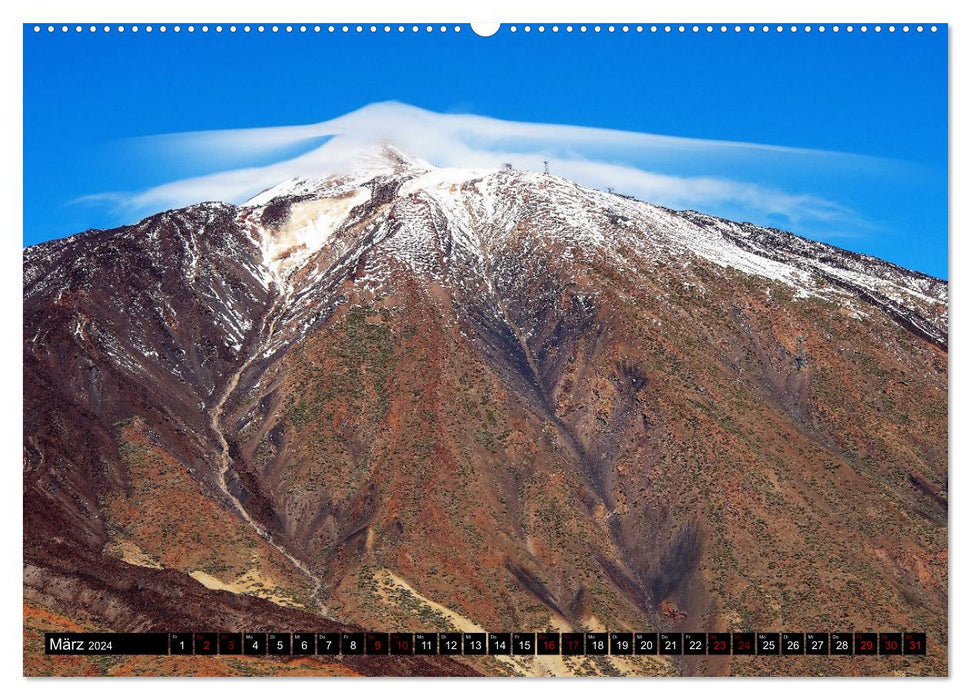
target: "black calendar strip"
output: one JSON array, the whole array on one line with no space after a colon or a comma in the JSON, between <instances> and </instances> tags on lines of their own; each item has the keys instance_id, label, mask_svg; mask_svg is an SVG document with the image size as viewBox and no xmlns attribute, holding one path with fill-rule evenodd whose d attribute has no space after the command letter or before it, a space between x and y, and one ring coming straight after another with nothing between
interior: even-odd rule
<instances>
[{"instance_id":1,"label":"black calendar strip","mask_svg":"<svg viewBox=\"0 0 971 700\"><path fill-rule=\"evenodd\" d=\"M320 656L501 655L523 656L546 655L566 656L581 655L710 655L765 656L820 655L827 656L881 656L926 655L926 634L913 632L784 632L760 632L658 633L654 632L574 633L544 632L473 633L299 632L251 632L245 633L185 632L181 633L45 633L45 652L49 655L173 655Z\"/></svg>"}]
</instances>

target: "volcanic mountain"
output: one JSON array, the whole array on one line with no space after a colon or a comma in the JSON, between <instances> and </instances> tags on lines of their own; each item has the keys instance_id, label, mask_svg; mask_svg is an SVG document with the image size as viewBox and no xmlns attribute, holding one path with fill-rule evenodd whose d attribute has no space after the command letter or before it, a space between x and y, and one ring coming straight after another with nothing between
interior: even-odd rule
<instances>
[{"instance_id":1,"label":"volcanic mountain","mask_svg":"<svg viewBox=\"0 0 971 700\"><path fill-rule=\"evenodd\" d=\"M339 175L288 181L239 206L206 203L157 214L129 227L89 231L24 250L24 622L26 673L703 674L943 674L947 668L947 283L885 262L776 230L660 207L532 171L437 169L385 145ZM39 632L50 629L298 631L364 628L385 631L722 631L927 631L927 658L729 657L344 657L274 662L198 659L66 661L42 656Z\"/></svg>"}]
</instances>

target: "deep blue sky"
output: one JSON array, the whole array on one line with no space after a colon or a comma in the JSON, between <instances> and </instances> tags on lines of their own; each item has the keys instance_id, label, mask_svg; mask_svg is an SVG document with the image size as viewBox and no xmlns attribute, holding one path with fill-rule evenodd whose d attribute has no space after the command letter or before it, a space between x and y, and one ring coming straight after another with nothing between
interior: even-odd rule
<instances>
[{"instance_id":1,"label":"deep blue sky","mask_svg":"<svg viewBox=\"0 0 971 700\"><path fill-rule=\"evenodd\" d=\"M702 33L501 33L489 38L476 37L466 26L461 33L378 34L278 33L116 33L34 33L31 25L24 27L24 245L28 245L91 228L124 224L109 210L73 201L80 197L106 191L131 191L218 169L218 164L166 161L134 167L120 139L171 132L313 123L338 116L373 102L395 100L440 112L466 112L504 119L594 126L698 138L753 142L854 153L905 161L904 174L827 182L825 174L800 182L801 192L815 194L814 185L829 198L848 204L872 225L868 234L830 242L942 277L947 277L947 31L860 33Z\"/></svg>"}]
</instances>

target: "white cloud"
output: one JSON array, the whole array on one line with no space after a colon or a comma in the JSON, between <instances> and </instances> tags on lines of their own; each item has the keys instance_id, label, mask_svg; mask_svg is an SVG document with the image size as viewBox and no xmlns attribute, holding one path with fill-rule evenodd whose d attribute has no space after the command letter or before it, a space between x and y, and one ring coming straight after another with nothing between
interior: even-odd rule
<instances>
[{"instance_id":1,"label":"white cloud","mask_svg":"<svg viewBox=\"0 0 971 700\"><path fill-rule=\"evenodd\" d=\"M780 188L734 177L737 172L772 173L794 168L825 168L837 163L853 168L872 167L877 159L827 152L750 143L683 138L599 128L510 121L465 114L441 114L394 102L376 103L340 117L312 125L184 133L148 137L139 141L155 158L189 158L194 162L218 162L224 167L217 172L169 182L135 193L104 193L83 199L111 205L120 216L135 216L201 201L216 200L238 203L289 178L327 174L346 168L360 149L378 142L390 141L408 153L441 167L497 167L504 162L513 162L517 168L541 170L546 159L554 173L592 187L608 188L671 207L731 211L752 221L769 219L797 224L850 222L858 218L850 209L816 195L787 192ZM308 150L295 158L278 155L308 144Z\"/></svg>"}]
</instances>

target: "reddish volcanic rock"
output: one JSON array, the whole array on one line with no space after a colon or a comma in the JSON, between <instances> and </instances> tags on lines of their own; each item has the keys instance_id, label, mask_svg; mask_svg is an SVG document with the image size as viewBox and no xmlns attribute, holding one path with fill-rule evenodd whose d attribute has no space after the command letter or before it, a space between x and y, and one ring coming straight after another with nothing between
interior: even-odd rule
<instances>
[{"instance_id":1,"label":"reddish volcanic rock","mask_svg":"<svg viewBox=\"0 0 971 700\"><path fill-rule=\"evenodd\" d=\"M785 232L665 209L537 173L429 169L390 150L348 175L282 184L240 207L210 203L162 213L125 228L84 233L24 250L24 591L33 630L83 623L90 630L369 628L431 632L455 629L766 630L922 630L939 653L894 667L905 674L947 673L947 283ZM552 668L485 660L364 658L304 671L372 674L557 673L775 673L771 659L633 661ZM785 674L886 674L888 661L859 659L851 666L809 656L786 662ZM82 672L41 661L32 645L25 659L27 673ZM205 673L233 673L216 661ZM183 673L176 662L158 672Z\"/></svg>"}]
</instances>

